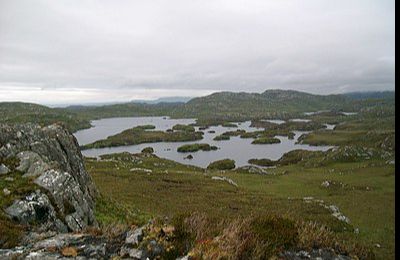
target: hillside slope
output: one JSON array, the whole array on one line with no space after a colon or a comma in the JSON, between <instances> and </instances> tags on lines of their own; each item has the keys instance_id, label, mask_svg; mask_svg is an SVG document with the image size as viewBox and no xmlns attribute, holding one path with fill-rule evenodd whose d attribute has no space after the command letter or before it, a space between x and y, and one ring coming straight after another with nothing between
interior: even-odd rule
<instances>
[{"instance_id":1,"label":"hillside slope","mask_svg":"<svg viewBox=\"0 0 400 260\"><path fill-rule=\"evenodd\" d=\"M0 114L2 115L0 118L0 123L25 123L27 122L40 124L40 125L44 126L55 123L62 123L72 132L80 129L89 128L90 126L90 121L72 112L59 108L51 108L41 105L31 103L15 102L0 102Z\"/></svg>"}]
</instances>

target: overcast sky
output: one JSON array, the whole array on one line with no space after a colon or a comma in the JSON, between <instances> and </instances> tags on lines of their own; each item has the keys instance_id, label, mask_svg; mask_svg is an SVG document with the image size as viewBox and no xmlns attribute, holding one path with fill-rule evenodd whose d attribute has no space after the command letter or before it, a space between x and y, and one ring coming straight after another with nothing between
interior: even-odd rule
<instances>
[{"instance_id":1,"label":"overcast sky","mask_svg":"<svg viewBox=\"0 0 400 260\"><path fill-rule=\"evenodd\" d=\"M273 88L292 89L321 94L371 90L394 90L395 76L395 2L385 0L337 0L333 1L317 0L262 0L258 1L244 0L167 0L163 1L143 0L124 1L114 0L105 1L99 0L0 0L0 101L15 100L49 104L114 101L125 101L135 99L151 99L168 96L197 96L209 94L216 91L236 91L259 92Z\"/></svg>"}]
</instances>

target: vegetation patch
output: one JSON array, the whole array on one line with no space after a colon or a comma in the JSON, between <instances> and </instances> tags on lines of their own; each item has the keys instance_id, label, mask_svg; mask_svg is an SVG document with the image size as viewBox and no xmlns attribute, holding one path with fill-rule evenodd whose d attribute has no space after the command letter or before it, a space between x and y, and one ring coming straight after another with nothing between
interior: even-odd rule
<instances>
[{"instance_id":1,"label":"vegetation patch","mask_svg":"<svg viewBox=\"0 0 400 260\"><path fill-rule=\"evenodd\" d=\"M214 142L215 141L230 140L230 136L228 135L220 134L222 135L219 135L213 138Z\"/></svg>"},{"instance_id":2,"label":"vegetation patch","mask_svg":"<svg viewBox=\"0 0 400 260\"><path fill-rule=\"evenodd\" d=\"M23 178L21 173L15 170L17 159L7 158L0 158L1 164L3 164L10 169L9 173L0 175L0 237L0 248L9 248L18 245L22 238L27 228L17 223L12 220L4 213L4 209L11 205L14 201L23 197L37 189L39 187L33 183L32 179L24 177Z\"/></svg>"},{"instance_id":3,"label":"vegetation patch","mask_svg":"<svg viewBox=\"0 0 400 260\"><path fill-rule=\"evenodd\" d=\"M235 161L230 159L225 159L221 160L215 161L211 163L207 166L207 169L212 170L230 170L235 168Z\"/></svg>"},{"instance_id":4,"label":"vegetation patch","mask_svg":"<svg viewBox=\"0 0 400 260\"><path fill-rule=\"evenodd\" d=\"M238 127L237 124L236 124L229 122L225 122L220 125L223 127Z\"/></svg>"},{"instance_id":5,"label":"vegetation patch","mask_svg":"<svg viewBox=\"0 0 400 260\"><path fill-rule=\"evenodd\" d=\"M175 125L171 128L175 131L180 131L191 132L195 132L195 130L194 126L190 125L176 124L178 125Z\"/></svg>"},{"instance_id":6,"label":"vegetation patch","mask_svg":"<svg viewBox=\"0 0 400 260\"><path fill-rule=\"evenodd\" d=\"M154 149L151 147L147 147L143 148L141 152L147 154L153 154L154 153Z\"/></svg>"},{"instance_id":7,"label":"vegetation patch","mask_svg":"<svg viewBox=\"0 0 400 260\"><path fill-rule=\"evenodd\" d=\"M185 153L190 152L205 151L217 150L218 148L218 147L203 143L197 143L193 144L189 144L178 147L177 150L178 152Z\"/></svg>"},{"instance_id":8,"label":"vegetation patch","mask_svg":"<svg viewBox=\"0 0 400 260\"><path fill-rule=\"evenodd\" d=\"M248 160L248 163L260 166L267 167L273 166L277 163L275 161L265 158L261 159L252 159Z\"/></svg>"},{"instance_id":9,"label":"vegetation patch","mask_svg":"<svg viewBox=\"0 0 400 260\"><path fill-rule=\"evenodd\" d=\"M258 138L253 141L252 140L252 144L274 144L282 142L280 140L280 139L274 137L270 138L272 137L262 137Z\"/></svg>"}]
</instances>

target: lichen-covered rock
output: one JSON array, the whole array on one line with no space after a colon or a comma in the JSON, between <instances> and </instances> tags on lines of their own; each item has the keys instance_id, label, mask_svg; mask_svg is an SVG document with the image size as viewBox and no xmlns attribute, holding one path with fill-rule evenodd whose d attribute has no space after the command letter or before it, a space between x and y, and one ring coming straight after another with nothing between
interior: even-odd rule
<instances>
[{"instance_id":1,"label":"lichen-covered rock","mask_svg":"<svg viewBox=\"0 0 400 260\"><path fill-rule=\"evenodd\" d=\"M37 153L29 151L25 151L18 154L17 153L17 157L20 161L19 167L15 168L20 171L25 173L24 176L26 177L33 176L37 176L41 174L45 171L49 169L50 169L49 165L45 162L43 160Z\"/></svg>"},{"instance_id":2,"label":"lichen-covered rock","mask_svg":"<svg viewBox=\"0 0 400 260\"><path fill-rule=\"evenodd\" d=\"M305 250L297 251L286 251L280 254L280 259L293 260L311 259L316 260L322 259L331 260L348 260L352 259L351 257L344 255L336 254L333 250L325 249L314 249L310 251L303 251Z\"/></svg>"},{"instance_id":3,"label":"lichen-covered rock","mask_svg":"<svg viewBox=\"0 0 400 260\"><path fill-rule=\"evenodd\" d=\"M5 209L5 212L15 220L23 224L40 223L46 229L53 229L66 232L68 228L56 217L56 213L48 197L44 194L38 190L31 194L20 200L16 200L12 205Z\"/></svg>"},{"instance_id":4,"label":"lichen-covered rock","mask_svg":"<svg viewBox=\"0 0 400 260\"><path fill-rule=\"evenodd\" d=\"M14 202L11 206L6 209L6 213L14 219L26 224L35 223L42 224L40 228L64 232L68 230L75 231L80 231L91 225L97 225L94 214L94 200L97 194L94 184L85 169L79 146L74 136L61 126L55 124L43 128L34 124L12 125L0 124L0 158L16 158L20 162L14 169L23 173L25 177L35 178L34 182L43 190L27 195L23 198Z\"/></svg>"}]
</instances>

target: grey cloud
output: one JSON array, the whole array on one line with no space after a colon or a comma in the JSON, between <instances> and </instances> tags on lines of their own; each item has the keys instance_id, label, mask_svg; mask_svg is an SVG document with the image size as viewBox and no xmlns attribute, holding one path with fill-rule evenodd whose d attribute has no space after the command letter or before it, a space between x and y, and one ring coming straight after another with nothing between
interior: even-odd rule
<instances>
[{"instance_id":1,"label":"grey cloud","mask_svg":"<svg viewBox=\"0 0 400 260\"><path fill-rule=\"evenodd\" d=\"M222 90L259 92L269 88L297 89L317 93L337 93L345 91L394 89L395 44L394 15L394 1L351 0L329 1L310 0L306 1L248 1L240 0L194 1L164 0L150 1L103 1L39 0L34 2L26 0L0 0L0 90L6 90L15 85L34 90L39 85L43 92L47 89L96 90L96 98L107 100L108 94L101 95L101 90L107 93L112 90L125 91L124 98L135 99L135 90L153 89L151 93L167 97L172 91L201 94ZM0 92L0 100L9 100L14 97L1 95L6 91ZM38 100L43 93L33 99ZM24 98L17 94L15 98ZM72 95L76 99L81 95Z\"/></svg>"}]
</instances>

